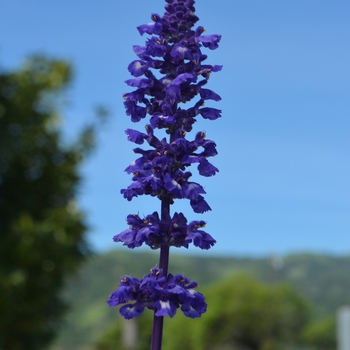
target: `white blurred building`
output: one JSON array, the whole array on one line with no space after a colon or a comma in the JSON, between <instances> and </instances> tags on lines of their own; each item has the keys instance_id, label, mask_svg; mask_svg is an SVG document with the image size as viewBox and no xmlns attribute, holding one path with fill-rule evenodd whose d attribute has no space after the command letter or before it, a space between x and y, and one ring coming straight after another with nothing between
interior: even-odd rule
<instances>
[{"instance_id":1,"label":"white blurred building","mask_svg":"<svg viewBox=\"0 0 350 350\"><path fill-rule=\"evenodd\" d=\"M337 315L337 349L340 350L350 350L350 306L343 306L338 310Z\"/></svg>"}]
</instances>

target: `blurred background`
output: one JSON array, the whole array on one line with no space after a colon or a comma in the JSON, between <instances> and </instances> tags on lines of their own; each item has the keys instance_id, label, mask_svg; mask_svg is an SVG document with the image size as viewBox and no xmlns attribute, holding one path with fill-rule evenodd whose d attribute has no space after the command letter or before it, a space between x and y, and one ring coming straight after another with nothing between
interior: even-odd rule
<instances>
[{"instance_id":1,"label":"blurred background","mask_svg":"<svg viewBox=\"0 0 350 350\"><path fill-rule=\"evenodd\" d=\"M222 304L214 306L209 316L191 326L177 316L166 327L169 348L225 349L326 349L335 349L335 314L338 307L350 303L349 288L350 174L349 155L350 65L349 2L339 0L332 2L301 1L285 2L268 0L260 3L217 0L214 5L198 0L196 13L207 34L222 34L219 50L208 52L208 63L223 65L223 71L212 75L208 86L223 98L211 106L223 110L223 117L216 121L198 120L193 133L204 130L209 138L217 143L219 154L212 162L221 170L214 178L197 179L207 190L206 199L213 210L202 215L192 213L187 202L181 201L174 206L191 220L204 218L207 230L218 242L208 253L194 248L172 251L171 271L187 274L208 289L208 298L223 300L226 287L232 288L232 301L227 306L228 332L215 317L223 316ZM108 310L104 303L110 292L116 288L122 274L144 275L143 267L157 264L157 256L142 248L137 252L128 252L112 242L112 237L126 228L125 217L131 213L149 214L160 206L156 198L138 198L128 203L118 192L131 181L123 169L136 158L123 130L132 127L142 130L146 121L134 126L124 112L122 93L129 91L123 80L130 78L127 66L135 57L131 45L142 45L146 38L139 35L136 26L149 22L151 13L163 14L164 1L84 1L0 0L0 215L1 307L0 326L0 349L46 349L52 343L55 349L75 349L114 348L123 327L116 309ZM181 327L193 327L192 338L183 337L184 344L176 342L170 334L179 334ZM283 306L271 308L277 298ZM279 320L276 324L268 324L270 319ZM39 314L37 324L31 320Z\"/></svg>"}]
</instances>

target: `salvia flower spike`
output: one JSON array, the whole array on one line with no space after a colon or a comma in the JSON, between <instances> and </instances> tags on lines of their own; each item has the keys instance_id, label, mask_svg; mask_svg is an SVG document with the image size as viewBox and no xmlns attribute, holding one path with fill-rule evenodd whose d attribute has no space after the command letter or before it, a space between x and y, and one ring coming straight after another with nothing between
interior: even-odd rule
<instances>
[{"instance_id":1,"label":"salvia flower spike","mask_svg":"<svg viewBox=\"0 0 350 350\"><path fill-rule=\"evenodd\" d=\"M176 199L187 199L194 213L203 213L211 209L205 198L206 191L199 183L191 181L190 167L196 166L199 174L206 177L214 176L219 170L207 160L217 154L215 141L207 139L205 132L197 132L192 140L186 138L198 118L213 120L221 117L221 110L203 105L222 100L219 95L206 87L211 73L220 71L222 66L202 63L208 58L201 49L213 50L217 48L221 38L219 34L205 35L203 26L194 27L199 18L195 15L194 0L166 0L165 12L163 16L151 14L151 22L136 27L140 34L148 36L144 46L132 46L137 58L129 64L128 69L132 77L125 83L135 89L123 95L126 113L135 123L149 117L143 131L131 129L126 130L127 139L136 144L134 151L138 158L124 170L133 177L129 186L121 190L121 194L129 201L138 196L147 195L160 198L160 213L156 211L144 217L133 214L127 216L128 229L114 236L113 240L121 243L131 249L145 245L153 249L160 249L159 268L153 268L141 279L129 276L122 276L118 289L111 294L107 302L109 306L122 305L119 312L126 320L138 316L147 308L154 311L154 318L151 350L161 350L163 316L173 317L179 308L189 318L198 318L206 311L207 305L204 296L195 290L198 284L179 274L173 275L168 273L169 255L170 246L188 248L190 244L205 250L210 249L216 242L212 236L203 230L205 222L201 220L189 222L182 212L171 213L170 208ZM162 138L155 136L157 131L164 134ZM147 149L138 146L146 145Z\"/></svg>"}]
</instances>

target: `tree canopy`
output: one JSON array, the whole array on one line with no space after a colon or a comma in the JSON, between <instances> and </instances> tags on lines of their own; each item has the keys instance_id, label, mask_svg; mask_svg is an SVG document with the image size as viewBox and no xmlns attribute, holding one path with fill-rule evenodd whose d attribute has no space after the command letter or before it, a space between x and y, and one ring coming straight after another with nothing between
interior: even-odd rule
<instances>
[{"instance_id":1,"label":"tree canopy","mask_svg":"<svg viewBox=\"0 0 350 350\"><path fill-rule=\"evenodd\" d=\"M46 347L53 338L66 307L61 295L66 276L74 272L90 251L85 236L87 229L82 211L78 209L75 199L80 181L79 166L92 146L95 131L93 127L86 127L76 139L68 145L63 140L62 130L58 126L61 99L70 83L73 70L68 62L37 56L31 58L18 70L12 72L0 71L0 271L0 349L5 350L25 349L30 350L38 350Z\"/></svg>"}]
</instances>

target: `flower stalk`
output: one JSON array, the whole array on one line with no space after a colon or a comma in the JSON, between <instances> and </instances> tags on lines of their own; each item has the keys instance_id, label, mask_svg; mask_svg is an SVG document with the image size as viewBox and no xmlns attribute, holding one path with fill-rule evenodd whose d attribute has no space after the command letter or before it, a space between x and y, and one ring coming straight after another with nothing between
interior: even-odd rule
<instances>
[{"instance_id":1,"label":"flower stalk","mask_svg":"<svg viewBox=\"0 0 350 350\"><path fill-rule=\"evenodd\" d=\"M211 73L220 71L222 66L203 64L207 57L201 50L205 48L212 50L217 49L221 35L203 35L205 29L200 26L193 28L198 19L195 13L194 0L166 0L165 12L162 17L157 14L150 15L153 22L136 27L140 34L150 35L144 46L133 45L133 49L138 58L129 64L128 69L133 78L125 81L127 85L137 89L124 94L124 106L132 122L138 122L150 116L144 132L132 129L126 129L127 139L137 145L148 144L148 149L137 147L133 150L139 157L124 170L132 176L132 183L126 188L121 190L122 195L129 201L140 195L147 195L160 198L161 204L160 213L154 212L143 218L135 214L127 215L128 228L112 238L131 249L147 244L152 249L160 249L159 268L153 268L141 280L130 276L122 276L118 289L111 294L107 302L109 306L123 305L118 312L127 319L137 317L147 308L154 311L154 318L151 350L161 350L164 316L174 316L178 308L188 317L195 318L200 317L206 310L207 306L204 296L195 290L197 283L180 274L174 275L168 273L170 246L188 248L190 244L205 250L210 249L216 242L212 236L203 230L205 223L202 219L189 222L184 214L176 212L171 215L171 206L176 199L187 199L195 213L203 213L211 209L203 196L206 192L201 185L190 180L192 173L187 169L196 164L199 174L206 177L214 176L219 170L207 160L217 154L215 141L206 139L205 132L197 132L190 142L185 136L191 132L198 116L211 121L221 117L221 111L212 107L203 107L205 102L222 100L214 91L204 88L208 81ZM155 135L163 130L167 137L160 138ZM195 99L194 103L186 109L184 105Z\"/></svg>"}]
</instances>

